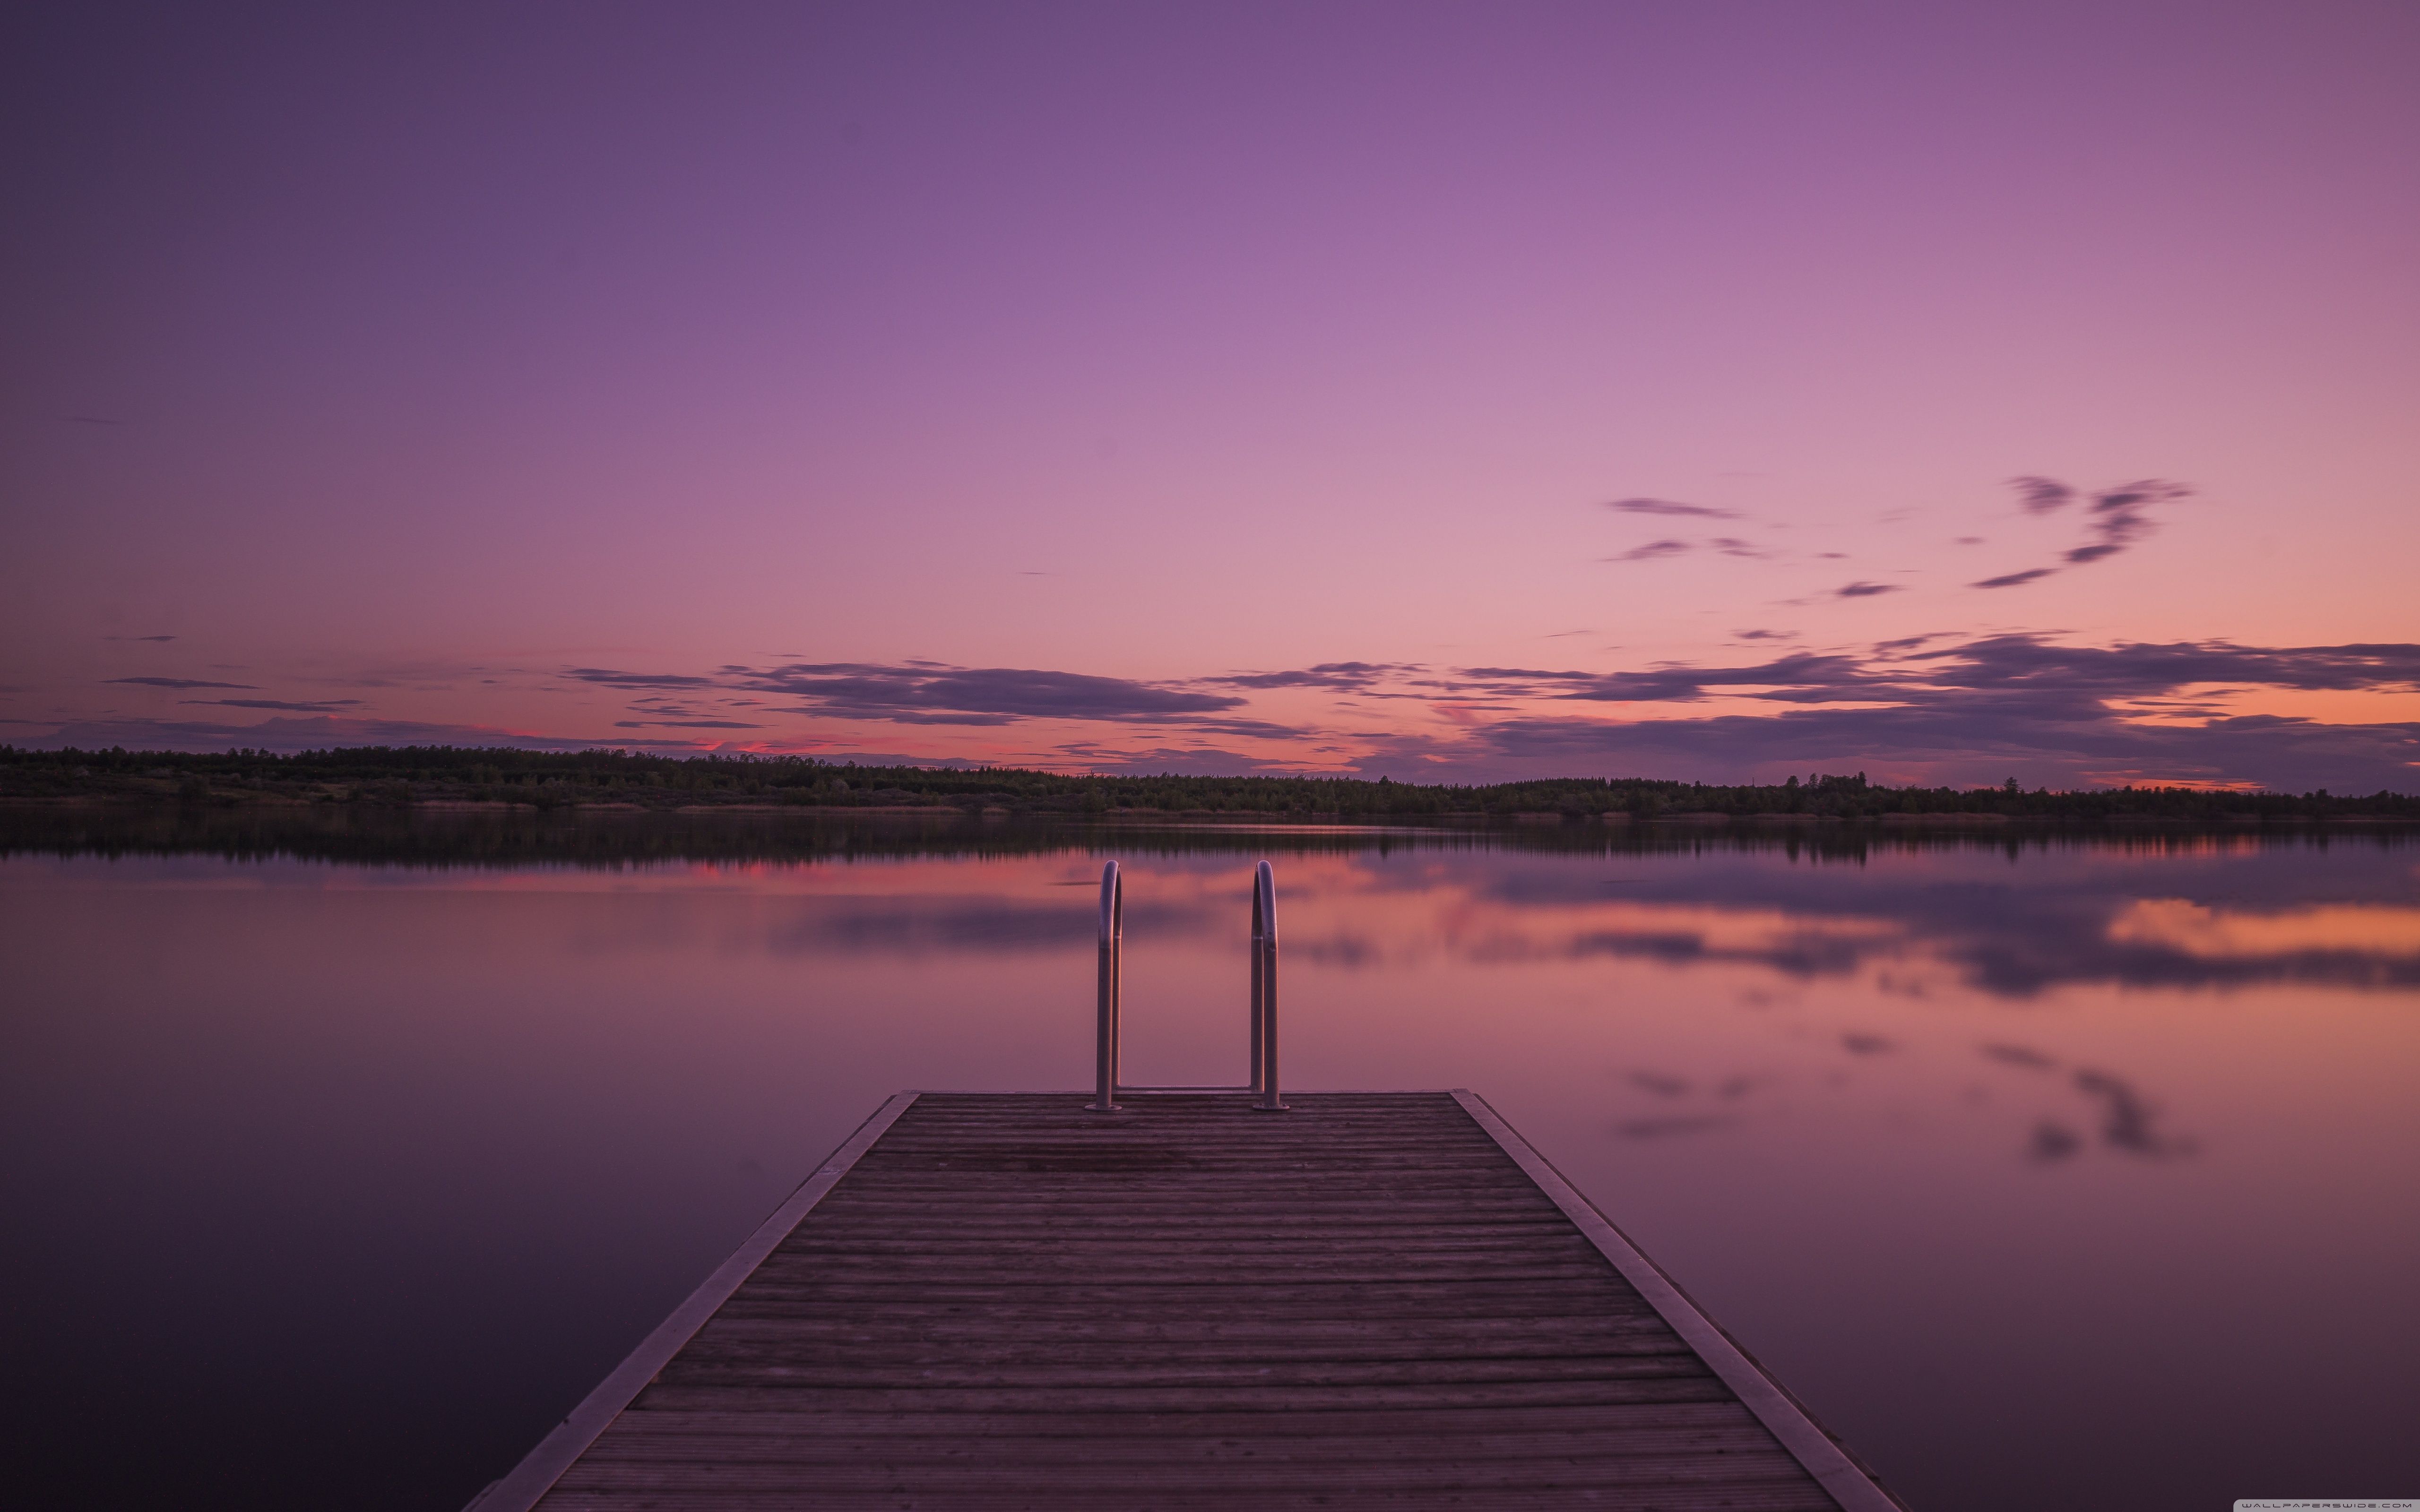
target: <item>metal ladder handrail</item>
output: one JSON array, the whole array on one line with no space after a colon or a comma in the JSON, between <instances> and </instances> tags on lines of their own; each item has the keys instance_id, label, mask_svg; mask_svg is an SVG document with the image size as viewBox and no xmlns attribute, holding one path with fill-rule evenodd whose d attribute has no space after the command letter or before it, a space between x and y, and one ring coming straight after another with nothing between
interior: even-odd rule
<instances>
[{"instance_id":1,"label":"metal ladder handrail","mask_svg":"<svg viewBox=\"0 0 2420 1512\"><path fill-rule=\"evenodd\" d=\"M1278 995L1278 957L1273 870L1265 859L1256 865L1251 902L1250 983L1250 1080L1241 1085L1144 1086L1125 1084L1119 1079L1122 1021L1121 960L1123 927L1123 878L1118 861L1106 862L1101 882L1096 986L1096 1095L1087 1111L1124 1112L1118 1095L1237 1092L1261 1094L1255 1111L1286 1111L1290 1107L1280 1098L1277 1019Z\"/></svg>"}]
</instances>

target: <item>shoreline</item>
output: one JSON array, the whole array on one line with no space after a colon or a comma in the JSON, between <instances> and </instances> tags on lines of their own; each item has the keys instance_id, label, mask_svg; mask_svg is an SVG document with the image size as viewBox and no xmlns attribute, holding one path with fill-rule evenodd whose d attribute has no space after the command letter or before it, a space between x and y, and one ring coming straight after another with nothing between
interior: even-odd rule
<instances>
[{"instance_id":1,"label":"shoreline","mask_svg":"<svg viewBox=\"0 0 2420 1512\"><path fill-rule=\"evenodd\" d=\"M2134 813L2066 816L1938 810L1851 814L1679 810L1653 814L1462 811L1364 816L1332 810L1164 810L1131 808L1094 810L944 804L641 803L572 801L546 803L456 798L398 799L364 795L214 793L205 799L122 792L58 795L0 795L0 813L74 812L145 815L298 817L305 815L477 816L520 815L552 818L706 817L924 820L993 825L1016 823L1083 826L1309 830L1350 833L1467 831L1619 830L1876 830L1947 829L2019 833L2147 829L2228 834L2318 828L2420 829L2420 819L2371 814L2178 816Z\"/></svg>"}]
</instances>

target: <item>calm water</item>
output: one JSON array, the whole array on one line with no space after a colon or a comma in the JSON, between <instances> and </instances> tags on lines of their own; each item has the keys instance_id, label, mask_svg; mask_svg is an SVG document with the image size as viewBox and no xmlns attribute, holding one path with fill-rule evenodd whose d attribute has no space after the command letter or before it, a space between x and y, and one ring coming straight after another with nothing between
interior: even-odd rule
<instances>
[{"instance_id":1,"label":"calm water","mask_svg":"<svg viewBox=\"0 0 2420 1512\"><path fill-rule=\"evenodd\" d=\"M1828 844L1563 835L842 828L799 821L326 821L286 831L237 820L111 823L17 816L0 835L0 1103L9 1481L34 1504L453 1509L515 1460L891 1090L1078 1088L1090 1074L1093 890L1104 857L1126 866L1128 1075L1140 1081L1241 1078L1249 865L1271 856L1280 883L1288 1084L1306 1089L1470 1087L1483 1094L1919 1509L2212 1509L2239 1497L2414 1494L2420 1479L2420 844L2390 836Z\"/></svg>"}]
</instances>

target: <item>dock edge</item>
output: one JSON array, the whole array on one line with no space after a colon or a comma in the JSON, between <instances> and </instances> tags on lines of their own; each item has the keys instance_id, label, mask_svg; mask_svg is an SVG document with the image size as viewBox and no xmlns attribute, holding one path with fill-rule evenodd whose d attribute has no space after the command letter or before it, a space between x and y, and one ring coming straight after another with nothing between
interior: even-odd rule
<instances>
[{"instance_id":1,"label":"dock edge","mask_svg":"<svg viewBox=\"0 0 2420 1512\"><path fill-rule=\"evenodd\" d=\"M473 1497L462 1512L529 1512L618 1416L921 1094L905 1090L891 1097L825 1160L771 1215L506 1475Z\"/></svg>"},{"instance_id":2,"label":"dock edge","mask_svg":"<svg viewBox=\"0 0 2420 1512\"><path fill-rule=\"evenodd\" d=\"M1548 1197L1846 1512L1909 1512L1906 1508L1744 1350L1697 1306L1679 1287L1476 1093L1456 1088L1450 1095Z\"/></svg>"}]
</instances>

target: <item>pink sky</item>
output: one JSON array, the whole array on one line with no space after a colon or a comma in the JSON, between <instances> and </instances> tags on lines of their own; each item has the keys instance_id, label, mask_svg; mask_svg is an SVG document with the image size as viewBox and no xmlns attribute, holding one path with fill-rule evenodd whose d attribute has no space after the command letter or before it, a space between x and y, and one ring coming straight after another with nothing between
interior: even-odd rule
<instances>
[{"instance_id":1,"label":"pink sky","mask_svg":"<svg viewBox=\"0 0 2420 1512\"><path fill-rule=\"evenodd\" d=\"M2420 657L2412 589L2420 503L2420 14L2408 6L1390 6L270 8L65 11L11 25L0 360L0 741L202 748L402 741L610 743L1158 770L1761 778L1852 768L1896 779L2420 788Z\"/></svg>"}]
</instances>

